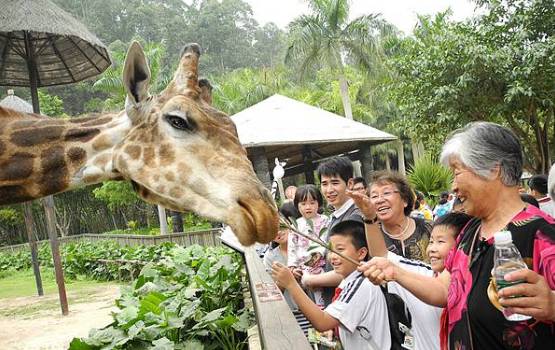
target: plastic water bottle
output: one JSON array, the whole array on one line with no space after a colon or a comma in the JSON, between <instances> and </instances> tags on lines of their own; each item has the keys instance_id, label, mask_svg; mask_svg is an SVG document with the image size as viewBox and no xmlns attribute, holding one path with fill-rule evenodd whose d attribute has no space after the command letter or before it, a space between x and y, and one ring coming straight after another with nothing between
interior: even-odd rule
<instances>
[{"instance_id":1,"label":"plastic water bottle","mask_svg":"<svg viewBox=\"0 0 555 350\"><path fill-rule=\"evenodd\" d=\"M509 282L504 279L505 275L511 272L523 269L528 269L522 258L519 251L513 243L511 233L510 231L501 231L494 234L494 245L495 247L493 275L496 282L497 291L509 286L515 285L524 282L523 280ZM532 317L529 316L510 312L506 310L503 310L503 314L508 321L521 321L530 319Z\"/></svg>"}]
</instances>

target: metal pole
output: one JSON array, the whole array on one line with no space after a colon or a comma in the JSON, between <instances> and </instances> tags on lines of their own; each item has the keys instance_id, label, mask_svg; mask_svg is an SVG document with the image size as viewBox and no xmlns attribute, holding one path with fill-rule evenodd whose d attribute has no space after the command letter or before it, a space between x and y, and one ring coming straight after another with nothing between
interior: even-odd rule
<instances>
[{"instance_id":1,"label":"metal pole","mask_svg":"<svg viewBox=\"0 0 555 350\"><path fill-rule=\"evenodd\" d=\"M64 315L68 315L68 305L65 287L63 272L56 231L56 219L54 205L54 201L52 196L47 196L43 201L43 205L46 213L47 229L51 247L55 271L56 282L57 282L60 301L63 316ZM29 32L24 32L26 53L27 66L30 79L30 84L33 108L34 113L40 114L40 109L38 97L38 74L34 54L33 44Z\"/></svg>"}]
</instances>

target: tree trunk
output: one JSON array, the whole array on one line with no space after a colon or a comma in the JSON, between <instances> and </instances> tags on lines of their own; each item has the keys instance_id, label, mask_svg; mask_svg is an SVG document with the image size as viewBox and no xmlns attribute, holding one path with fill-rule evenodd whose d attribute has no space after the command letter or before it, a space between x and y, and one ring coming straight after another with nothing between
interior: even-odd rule
<instances>
[{"instance_id":1,"label":"tree trunk","mask_svg":"<svg viewBox=\"0 0 555 350\"><path fill-rule=\"evenodd\" d=\"M403 141L399 139L397 143L397 148L398 166L398 170L402 175L406 175L405 161L404 156L404 146Z\"/></svg>"},{"instance_id":2,"label":"tree trunk","mask_svg":"<svg viewBox=\"0 0 555 350\"><path fill-rule=\"evenodd\" d=\"M340 73L339 77L339 81L340 93L343 105L345 116L347 118L351 120L353 120L353 118L351 104L349 96L348 84L344 75Z\"/></svg>"},{"instance_id":3,"label":"tree trunk","mask_svg":"<svg viewBox=\"0 0 555 350\"><path fill-rule=\"evenodd\" d=\"M182 213L174 211L171 211L172 225L172 229L173 233L177 233L184 232L183 222L183 218Z\"/></svg>"},{"instance_id":4,"label":"tree trunk","mask_svg":"<svg viewBox=\"0 0 555 350\"><path fill-rule=\"evenodd\" d=\"M390 171L391 170L391 166L390 161L389 154L386 150L385 157L385 166L387 171Z\"/></svg>"}]
</instances>

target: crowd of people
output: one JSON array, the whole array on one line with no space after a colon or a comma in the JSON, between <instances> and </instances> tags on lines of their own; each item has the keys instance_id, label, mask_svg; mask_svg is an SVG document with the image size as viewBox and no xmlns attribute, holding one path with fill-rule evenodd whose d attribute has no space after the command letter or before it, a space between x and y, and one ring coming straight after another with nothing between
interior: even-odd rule
<instances>
[{"instance_id":1,"label":"crowd of people","mask_svg":"<svg viewBox=\"0 0 555 350\"><path fill-rule=\"evenodd\" d=\"M353 165L347 157L335 157L322 162L317 169L319 187L312 184L286 188L287 198L280 209L281 214L296 221L294 232L286 225L280 227L273 247L265 252L264 261L292 310L299 310L316 330L339 342L346 349L552 349L555 343L555 226L554 214L555 179L544 175L532 176L528 182L529 193L522 193L521 180L523 161L521 146L516 136L508 129L493 123L478 122L453 132L442 147L441 160L454 174L452 188L441 193L434 208L430 207L424 195L414 190L404 176L390 171L374 172L369 180L353 177ZM501 288L492 276L494 260L494 233L509 230L513 241L528 268L505 274L506 287ZM503 316L511 312L531 317L526 320L512 321ZM303 236L311 236L326 243L324 247ZM527 194L537 202L532 204Z\"/></svg>"}]
</instances>

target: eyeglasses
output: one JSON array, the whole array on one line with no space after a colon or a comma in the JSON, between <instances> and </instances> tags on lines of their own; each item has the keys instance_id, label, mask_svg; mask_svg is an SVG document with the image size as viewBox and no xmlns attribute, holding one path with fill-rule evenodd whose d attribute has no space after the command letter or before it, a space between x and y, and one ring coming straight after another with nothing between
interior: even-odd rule
<instances>
[{"instance_id":1,"label":"eyeglasses","mask_svg":"<svg viewBox=\"0 0 555 350\"><path fill-rule=\"evenodd\" d=\"M380 197L386 199L388 199L392 197L394 193L399 193L399 191L398 190L395 190L391 191L386 191L381 194L371 194L370 196L370 200L373 201L377 201Z\"/></svg>"}]
</instances>

